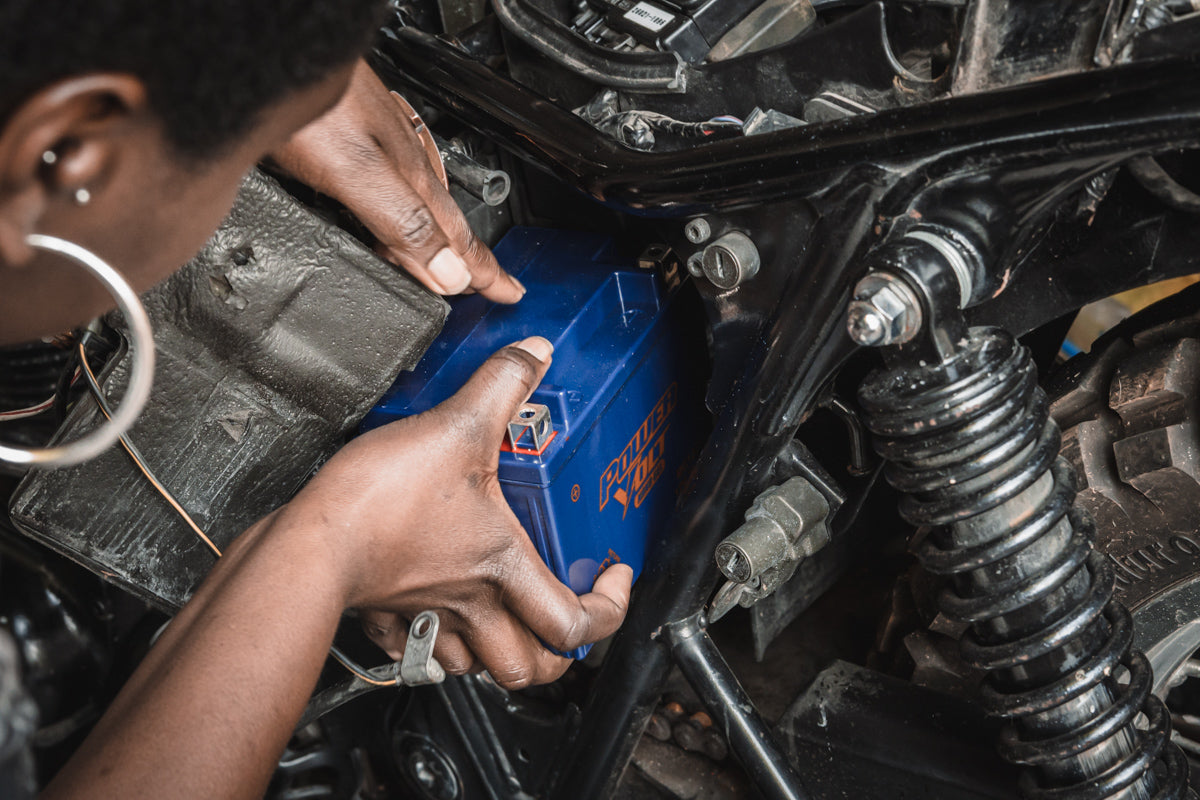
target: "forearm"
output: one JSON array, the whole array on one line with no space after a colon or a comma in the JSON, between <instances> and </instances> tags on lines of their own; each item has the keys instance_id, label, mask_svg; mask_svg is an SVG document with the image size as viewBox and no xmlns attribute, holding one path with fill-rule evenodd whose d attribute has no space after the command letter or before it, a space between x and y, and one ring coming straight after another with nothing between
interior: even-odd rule
<instances>
[{"instance_id":1,"label":"forearm","mask_svg":"<svg viewBox=\"0 0 1200 800\"><path fill-rule=\"evenodd\" d=\"M49 786L45 797L262 797L272 770L315 684L345 602L344 581L327 541L300 528L283 529L290 521L269 520L246 532L226 553L186 607L173 620L78 753Z\"/></svg>"}]
</instances>

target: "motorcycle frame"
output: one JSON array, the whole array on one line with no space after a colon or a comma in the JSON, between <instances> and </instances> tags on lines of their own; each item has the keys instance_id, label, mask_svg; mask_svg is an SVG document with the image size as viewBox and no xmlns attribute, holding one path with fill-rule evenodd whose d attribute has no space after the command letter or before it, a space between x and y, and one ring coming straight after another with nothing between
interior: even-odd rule
<instances>
[{"instance_id":1,"label":"motorcycle frame","mask_svg":"<svg viewBox=\"0 0 1200 800\"><path fill-rule=\"evenodd\" d=\"M610 797L675 664L682 669L761 794L771 798L806 798L804 786L704 628L703 612L720 578L711 555L756 495L777 479L776 463L838 369L856 350L843 328L846 308L868 251L886 237L892 225L963 191L985 185L1014 221L1006 252L991 269L987 297L968 312L971 323L997 325L1023 335L1102 296L1200 269L1200 239L1185 215L1148 204L1127 203L1122 229L1094 233L1083 248L1069 248L1077 229L1054 216L1087 182L1132 158L1195 145L1200 124L1200 26L1179 24L1178 39L1153 58L1101 69L1084 63L1062 75L987 88L907 107L759 136L715 142L676 152L640 152L623 147L553 102L491 69L446 41L408 27L390 27L373 54L373 65L393 88L426 99L510 152L612 208L640 216L673 220L713 212L749 223L766 208L786 214L794 231L766 236L760 286L720 295L709 289L705 301L742 324L713 325L714 379L707 398L715 420L692 483L668 527L654 537L626 619L599 671L576 734L559 755L560 768L548 796L557 800ZM1028 25L1029 20L995 2L968 15L966 40L977 40L997 18Z\"/></svg>"}]
</instances>

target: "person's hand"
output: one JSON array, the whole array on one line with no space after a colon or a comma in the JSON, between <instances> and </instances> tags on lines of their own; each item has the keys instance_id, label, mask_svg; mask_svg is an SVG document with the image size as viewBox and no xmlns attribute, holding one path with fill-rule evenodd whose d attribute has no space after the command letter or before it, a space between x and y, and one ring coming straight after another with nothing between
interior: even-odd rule
<instances>
[{"instance_id":1,"label":"person's hand","mask_svg":"<svg viewBox=\"0 0 1200 800\"><path fill-rule=\"evenodd\" d=\"M514 303L524 295L524 287L502 269L487 247L474 235L462 213L434 173L420 139L390 93L369 66L360 61L343 98L331 111L301 130L271 156L274 161L298 180L340 201L363 222L379 241L381 255L401 266L431 290L448 296L472 289L497 302Z\"/></svg>"},{"instance_id":2,"label":"person's hand","mask_svg":"<svg viewBox=\"0 0 1200 800\"><path fill-rule=\"evenodd\" d=\"M596 581L592 593L578 596L553 577L503 498L497 476L499 447L509 420L536 387L550 364L551 344L535 336L494 353L455 396L429 412L384 426L359 437L338 453L270 523L285 529L323 527L333 534L348 583L348 605L359 608L367 634L396 660L401 657L407 638L407 621L428 608L437 611L442 622L434 653L447 672L458 675L477 667L485 668L499 684L511 688L555 680L571 662L547 650L543 642L563 652L605 637L617 630L627 608L632 572L624 563L609 567Z\"/></svg>"}]
</instances>

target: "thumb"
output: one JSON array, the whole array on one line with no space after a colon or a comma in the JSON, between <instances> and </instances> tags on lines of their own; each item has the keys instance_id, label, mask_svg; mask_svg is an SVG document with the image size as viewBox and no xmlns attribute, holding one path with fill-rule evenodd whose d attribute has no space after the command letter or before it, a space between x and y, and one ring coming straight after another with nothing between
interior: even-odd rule
<instances>
[{"instance_id":1,"label":"thumb","mask_svg":"<svg viewBox=\"0 0 1200 800\"><path fill-rule=\"evenodd\" d=\"M490 449L498 446L505 433L507 424L540 383L550 365L553 346L546 338L534 336L515 343L496 352L480 367L457 393L443 404L442 408L459 420L459 424L469 427L474 439Z\"/></svg>"}]
</instances>

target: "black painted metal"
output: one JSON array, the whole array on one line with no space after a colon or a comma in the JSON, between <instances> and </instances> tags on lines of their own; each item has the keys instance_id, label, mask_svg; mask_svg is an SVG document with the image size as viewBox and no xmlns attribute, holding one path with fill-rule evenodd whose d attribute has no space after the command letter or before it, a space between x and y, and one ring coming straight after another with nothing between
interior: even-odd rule
<instances>
[{"instance_id":1,"label":"black painted metal","mask_svg":"<svg viewBox=\"0 0 1200 800\"><path fill-rule=\"evenodd\" d=\"M663 635L670 647L674 661L706 707L737 758L762 796L768 800L806 800L809 796L768 727L707 633L702 615L697 615L663 627Z\"/></svg>"},{"instance_id":2,"label":"black painted metal","mask_svg":"<svg viewBox=\"0 0 1200 800\"><path fill-rule=\"evenodd\" d=\"M890 484L904 494L899 511L910 523L930 532L914 547L926 570L949 579L939 605L950 619L971 626L960 642L964 659L988 675L981 694L992 712L1011 721L999 743L1003 757L1028 768L1021 783L1024 796L1100 800L1104 798L1179 798L1186 792L1187 771L1179 751L1167 742L1170 726L1161 702L1150 694L1149 663L1131 647L1132 631L1127 611L1112 597L1112 571L1091 546L1091 522L1070 511L1074 494L1068 469L1056 463L1061 442L1029 351L998 327L966 329L956 307L961 293L941 248L921 248L900 237L879 248L870 260L876 267L904 275L921 290L924 322L918 342L888 352L888 367L870 374L858 393ZM983 238L971 255L984 262L997 249ZM1127 685L1112 677L1119 664L1130 672ZM1147 730L1134 725L1139 714L1145 715ZM977 210L993 217L985 202Z\"/></svg>"},{"instance_id":3,"label":"black painted metal","mask_svg":"<svg viewBox=\"0 0 1200 800\"><path fill-rule=\"evenodd\" d=\"M994 741L1001 724L964 699L842 661L835 661L822 671L784 714L778 725L778 736L794 762L804 764L804 783L816 797L894 800L1013 800L1017 795L1017 769L995 757Z\"/></svg>"},{"instance_id":4,"label":"black painted metal","mask_svg":"<svg viewBox=\"0 0 1200 800\"><path fill-rule=\"evenodd\" d=\"M697 614L717 586L711 551L769 479L775 461L811 409L820 388L854 350L842 329L842 314L866 252L900 216L921 206L921 193L942 182L970 177L986 178L1014 209L1014 233L1005 244L1015 251L1026 244L1027 234L1075 188L1129 156L1191 142L1200 116L1200 54L1045 80L1026 86L936 102L757 137L707 144L679 153L643 153L625 149L542 96L511 81L446 44L414 30L400 30L379 46L374 63L392 85L426 97L502 146L610 206L661 216L676 216L701 210L744 208L785 198L807 198L815 218L802 258L763 265L775 282L771 307L753 308L758 329L737 328L738 342L728 345L715 327L715 353L736 353L736 362L716 365L736 377L736 390L717 404L714 430L700 458L697 477L671 525L656 536L628 616L597 679L578 734L561 756L562 768L552 798L608 797L660 693L671 659L659 636L663 625ZM730 296L711 300L728 321L748 312L743 289ZM992 276L1000 288L1013 276Z\"/></svg>"},{"instance_id":5,"label":"black painted metal","mask_svg":"<svg viewBox=\"0 0 1200 800\"><path fill-rule=\"evenodd\" d=\"M553 172L596 198L633 209L680 214L814 194L847 169L867 163L892 166L910 173L920 164L921 179L960 169L968 159L975 169L1007 162L1008 169L1053 165L1165 148L1194 139L1195 119L1200 113L1200 54L1049 79L1019 87L948 99L764 135L710 143L681 152L647 153L626 149L569 112L426 33L407 28L395 31L377 46L375 64L389 83L432 100L507 149Z\"/></svg>"},{"instance_id":6,"label":"black painted metal","mask_svg":"<svg viewBox=\"0 0 1200 800\"><path fill-rule=\"evenodd\" d=\"M1029 352L1002 330L975 328L957 352L934 364L903 363L872 374L859 392L879 452L889 463L887 479L905 495L900 513L914 525L933 528L916 550L927 570L950 577L953 589L942 594L940 605L949 618L972 626L961 642L964 658L989 675L982 695L992 711L1013 721L1000 739L1004 758L1031 768L1022 784L1025 796L1096 800L1116 797L1181 798L1186 790L1186 768L1178 751L1166 742L1170 726L1161 702L1150 694L1149 667L1141 653L1130 651L1132 630L1127 611L1112 599L1112 571L1090 545L1090 522L1069 514L1074 493L1066 468L1054 466L1060 443ZM1130 671L1131 682L1121 686L1111 676L1119 663ZM1150 729L1144 733L1133 725L1138 713L1145 713Z\"/></svg>"}]
</instances>

